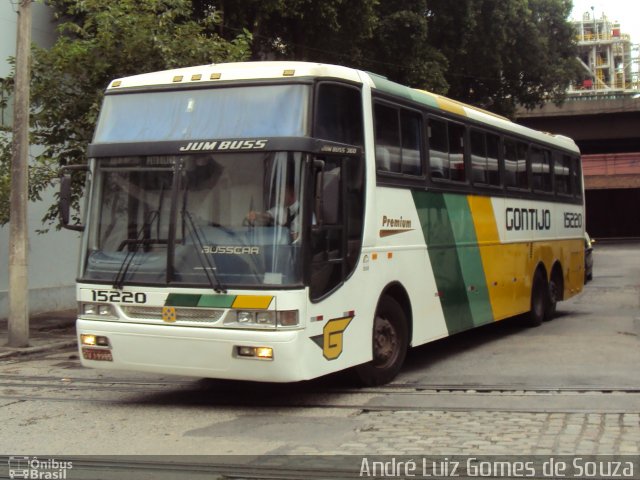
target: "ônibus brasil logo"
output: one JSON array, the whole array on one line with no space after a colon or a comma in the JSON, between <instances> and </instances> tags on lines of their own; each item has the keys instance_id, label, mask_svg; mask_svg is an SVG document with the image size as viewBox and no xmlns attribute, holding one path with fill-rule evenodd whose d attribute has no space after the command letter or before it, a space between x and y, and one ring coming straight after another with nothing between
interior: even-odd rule
<instances>
[{"instance_id":1,"label":"\u00f4nibus brasil logo","mask_svg":"<svg viewBox=\"0 0 640 480\"><path fill-rule=\"evenodd\" d=\"M73 468L72 461L62 461L50 458L44 459L38 459L38 457L18 456L10 456L8 460L9 472L9 478L14 479L62 480L67 478L67 471Z\"/></svg>"}]
</instances>

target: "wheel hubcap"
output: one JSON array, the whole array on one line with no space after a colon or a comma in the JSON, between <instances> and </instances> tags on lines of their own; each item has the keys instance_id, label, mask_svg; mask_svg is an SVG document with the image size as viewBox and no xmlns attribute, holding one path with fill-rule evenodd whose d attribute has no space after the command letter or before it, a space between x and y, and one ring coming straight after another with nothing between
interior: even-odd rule
<instances>
[{"instance_id":1,"label":"wheel hubcap","mask_svg":"<svg viewBox=\"0 0 640 480\"><path fill-rule=\"evenodd\" d=\"M373 343L373 358L375 366L384 366L392 364L398 354L398 336L396 331L391 322L384 318L376 317L374 324Z\"/></svg>"}]
</instances>

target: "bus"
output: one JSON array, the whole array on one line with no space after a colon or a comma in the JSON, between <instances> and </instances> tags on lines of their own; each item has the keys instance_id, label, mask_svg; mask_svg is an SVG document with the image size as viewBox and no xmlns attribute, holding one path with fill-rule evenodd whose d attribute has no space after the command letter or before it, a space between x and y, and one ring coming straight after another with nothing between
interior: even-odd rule
<instances>
[{"instance_id":1,"label":"bus","mask_svg":"<svg viewBox=\"0 0 640 480\"><path fill-rule=\"evenodd\" d=\"M68 167L61 180L61 212L64 225L83 232L77 291L78 309L77 330L81 362L86 367L123 369L210 378L292 383L351 368L362 385L389 383L399 372L409 348L513 316L532 326L553 318L557 303L582 291L584 279L584 195L579 150L571 139L531 130L506 119L435 94L400 85L378 75L340 66L301 62L246 62L206 65L138 75L114 80L108 85L88 154L86 204L80 223L69 222L69 191L74 171Z\"/></svg>"}]
</instances>

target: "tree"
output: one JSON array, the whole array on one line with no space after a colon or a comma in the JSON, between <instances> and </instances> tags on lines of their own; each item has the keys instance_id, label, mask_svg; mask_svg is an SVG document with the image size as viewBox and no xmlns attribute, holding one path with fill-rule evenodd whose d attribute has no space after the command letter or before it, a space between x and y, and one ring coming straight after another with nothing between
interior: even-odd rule
<instances>
[{"instance_id":1,"label":"tree","mask_svg":"<svg viewBox=\"0 0 640 480\"><path fill-rule=\"evenodd\" d=\"M443 74L447 62L443 55L428 44L427 33L428 22L426 0L328 0L321 2L309 0L199 0L199 12L214 10L223 17L222 34L235 34L241 27L250 30L254 38L252 56L255 60L276 59L302 60L332 63L359 68L384 75L395 81L444 93L447 86Z\"/></svg>"},{"instance_id":2,"label":"tree","mask_svg":"<svg viewBox=\"0 0 640 480\"><path fill-rule=\"evenodd\" d=\"M43 153L32 160L30 170L30 199L36 200L44 189L50 186L56 177L59 165L84 163L86 148L91 139L105 88L112 79L138 73L213 62L245 60L250 52L251 34L242 30L229 40L223 39L214 31L220 19L213 13L195 20L191 0L121 0L114 2L99 0L49 0L60 22L59 37L51 49L46 50L34 47L32 71L32 144L43 146ZM0 139L0 205L6 205L8 196L7 180L10 148L6 142L11 140L3 135ZM44 220L50 223L57 221L57 208L54 204L49 210ZM0 213L0 225L9 221L7 208L1 208ZM81 189L79 185L76 189L76 199Z\"/></svg>"},{"instance_id":3,"label":"tree","mask_svg":"<svg viewBox=\"0 0 640 480\"><path fill-rule=\"evenodd\" d=\"M461 101L482 107L501 114L512 115L518 103L530 109L547 101L561 102L569 84L579 72L573 28L567 19L571 10L571 0L466 0L462 2L452 2L448 0L429 0L430 21L429 42L441 51L449 61L449 68L445 76L450 86L448 95Z\"/></svg>"},{"instance_id":4,"label":"tree","mask_svg":"<svg viewBox=\"0 0 640 480\"><path fill-rule=\"evenodd\" d=\"M378 4L376 11L378 21L372 37L370 41L368 51L370 55L364 63L363 67L384 75L399 83L443 94L447 92L448 86L445 76L448 61L444 55L428 41L429 22L427 0L387 0Z\"/></svg>"},{"instance_id":5,"label":"tree","mask_svg":"<svg viewBox=\"0 0 640 480\"><path fill-rule=\"evenodd\" d=\"M59 39L50 51L35 49L33 72L33 143L43 145L44 150L31 167L31 198L35 198L55 177L59 164L81 163L95 125L104 89L111 79L141 72L219 61L283 59L334 63L373 71L410 86L429 90L510 116L518 104L531 108L549 100L561 102L567 85L579 73L573 29L567 19L571 9L571 0L303 0L120 0L112 3L101 0L48 0L62 20ZM6 201L6 146L0 138L0 224L7 222ZM45 220L55 221L57 211L52 206Z\"/></svg>"}]
</instances>

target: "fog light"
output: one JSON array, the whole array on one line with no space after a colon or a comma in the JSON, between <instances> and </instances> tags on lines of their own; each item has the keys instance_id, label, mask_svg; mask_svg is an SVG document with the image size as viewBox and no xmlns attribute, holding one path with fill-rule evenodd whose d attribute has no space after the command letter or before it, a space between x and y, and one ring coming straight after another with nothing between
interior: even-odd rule
<instances>
[{"instance_id":1,"label":"fog light","mask_svg":"<svg viewBox=\"0 0 640 480\"><path fill-rule=\"evenodd\" d=\"M273 349L269 347L258 347L255 349L256 355L258 358L267 359L272 359L273 357Z\"/></svg>"},{"instance_id":2,"label":"fog light","mask_svg":"<svg viewBox=\"0 0 640 480\"><path fill-rule=\"evenodd\" d=\"M91 346L95 346L97 343L97 338L95 335L91 334L81 334L81 344L84 345Z\"/></svg>"},{"instance_id":3,"label":"fog light","mask_svg":"<svg viewBox=\"0 0 640 480\"><path fill-rule=\"evenodd\" d=\"M265 360L273 360L273 349L270 347L263 347L241 346L236 346L235 349L236 355L239 357L254 358Z\"/></svg>"},{"instance_id":4,"label":"fog light","mask_svg":"<svg viewBox=\"0 0 640 480\"><path fill-rule=\"evenodd\" d=\"M96 345L98 346L109 347L110 345L110 343L107 337L103 336L97 336L96 339Z\"/></svg>"},{"instance_id":5,"label":"fog light","mask_svg":"<svg viewBox=\"0 0 640 480\"><path fill-rule=\"evenodd\" d=\"M237 348L237 355L247 357L251 357L255 356L255 348L253 347L240 346L238 347Z\"/></svg>"}]
</instances>

